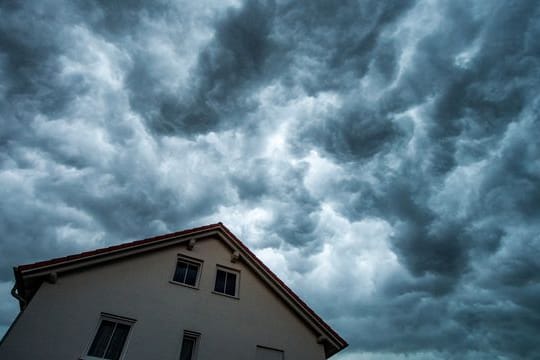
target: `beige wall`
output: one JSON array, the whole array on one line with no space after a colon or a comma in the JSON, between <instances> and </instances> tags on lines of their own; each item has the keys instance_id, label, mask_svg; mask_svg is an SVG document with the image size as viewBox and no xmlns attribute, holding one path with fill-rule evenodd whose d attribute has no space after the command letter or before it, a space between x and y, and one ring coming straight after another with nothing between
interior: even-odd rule
<instances>
[{"instance_id":1,"label":"beige wall","mask_svg":"<svg viewBox=\"0 0 540 360\"><path fill-rule=\"evenodd\" d=\"M197 360L235 359L242 360L255 360L257 345L284 350L286 359L303 360L319 360L325 358L323 347L316 342L316 334L311 330L266 286L242 262L230 263L231 251L219 240L210 239L197 242L193 250L189 251L182 245L60 277L56 284L44 283L16 323L0 348L0 359L77 359L83 356L94 334L101 312L137 319L132 329L124 360L178 359L183 331L189 330L201 333ZM194 289L170 283L179 253L203 260L199 289ZM239 300L212 293L217 264L237 269L240 273Z\"/></svg>"}]
</instances>

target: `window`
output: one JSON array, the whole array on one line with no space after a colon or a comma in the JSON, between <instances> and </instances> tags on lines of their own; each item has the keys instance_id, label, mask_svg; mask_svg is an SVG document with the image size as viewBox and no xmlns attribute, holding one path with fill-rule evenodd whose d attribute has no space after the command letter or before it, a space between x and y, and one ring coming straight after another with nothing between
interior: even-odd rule
<instances>
[{"instance_id":1,"label":"window","mask_svg":"<svg viewBox=\"0 0 540 360\"><path fill-rule=\"evenodd\" d=\"M183 337L181 351L180 356L180 360L194 360L196 355L197 347L197 342L199 335L201 334L189 331L185 331Z\"/></svg>"},{"instance_id":2,"label":"window","mask_svg":"<svg viewBox=\"0 0 540 360\"><path fill-rule=\"evenodd\" d=\"M257 346L256 351L256 360L283 360L284 358L284 352L281 350L279 350L267 347L261 346Z\"/></svg>"},{"instance_id":3,"label":"window","mask_svg":"<svg viewBox=\"0 0 540 360\"><path fill-rule=\"evenodd\" d=\"M122 355L131 327L135 320L102 313L99 326L87 354L87 359L101 359L118 360Z\"/></svg>"},{"instance_id":4,"label":"window","mask_svg":"<svg viewBox=\"0 0 540 360\"><path fill-rule=\"evenodd\" d=\"M238 276L238 272L230 270L226 270L222 268L217 269L214 291L218 293L227 295L237 297L238 291L238 282L237 280Z\"/></svg>"},{"instance_id":5,"label":"window","mask_svg":"<svg viewBox=\"0 0 540 360\"><path fill-rule=\"evenodd\" d=\"M256 352L256 360L283 360L284 358L284 352L281 350L271 348L257 345Z\"/></svg>"},{"instance_id":6,"label":"window","mask_svg":"<svg viewBox=\"0 0 540 360\"><path fill-rule=\"evenodd\" d=\"M197 260L193 259L187 259L184 257L180 257L178 258L173 278L173 282L193 287L197 287L200 272L201 262Z\"/></svg>"}]
</instances>

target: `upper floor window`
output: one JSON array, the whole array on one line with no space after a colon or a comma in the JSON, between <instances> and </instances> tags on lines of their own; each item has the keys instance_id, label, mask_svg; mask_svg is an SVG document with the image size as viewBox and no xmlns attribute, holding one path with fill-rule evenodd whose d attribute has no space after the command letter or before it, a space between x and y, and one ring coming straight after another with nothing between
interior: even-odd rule
<instances>
[{"instance_id":1,"label":"upper floor window","mask_svg":"<svg viewBox=\"0 0 540 360\"><path fill-rule=\"evenodd\" d=\"M135 320L102 313L99 326L88 351L86 359L103 359L118 360L122 356L126 342L132 326Z\"/></svg>"},{"instance_id":2,"label":"upper floor window","mask_svg":"<svg viewBox=\"0 0 540 360\"><path fill-rule=\"evenodd\" d=\"M175 270L173 277L173 282L193 287L197 287L198 285L200 270L201 266L201 262L197 260L180 256L179 255L177 262Z\"/></svg>"},{"instance_id":3,"label":"upper floor window","mask_svg":"<svg viewBox=\"0 0 540 360\"><path fill-rule=\"evenodd\" d=\"M236 297L238 296L238 282L239 274L237 271L220 267L218 267L216 274L216 279L215 284L214 291L218 293Z\"/></svg>"}]
</instances>

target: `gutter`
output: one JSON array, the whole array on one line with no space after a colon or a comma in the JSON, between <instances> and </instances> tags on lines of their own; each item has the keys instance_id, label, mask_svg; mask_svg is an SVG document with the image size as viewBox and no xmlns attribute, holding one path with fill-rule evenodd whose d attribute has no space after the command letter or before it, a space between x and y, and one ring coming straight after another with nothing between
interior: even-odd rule
<instances>
[{"instance_id":1,"label":"gutter","mask_svg":"<svg viewBox=\"0 0 540 360\"><path fill-rule=\"evenodd\" d=\"M22 282L23 280L21 275L17 267L13 267L14 275L15 279L15 283L11 291L11 295L19 301L20 310L23 311L26 306L28 302L27 301L21 294Z\"/></svg>"},{"instance_id":2,"label":"gutter","mask_svg":"<svg viewBox=\"0 0 540 360\"><path fill-rule=\"evenodd\" d=\"M16 290L17 290L17 286L15 283L11 291L11 295L18 300L21 305L22 309L23 308L26 306L26 302L23 297L22 297L18 294Z\"/></svg>"}]
</instances>

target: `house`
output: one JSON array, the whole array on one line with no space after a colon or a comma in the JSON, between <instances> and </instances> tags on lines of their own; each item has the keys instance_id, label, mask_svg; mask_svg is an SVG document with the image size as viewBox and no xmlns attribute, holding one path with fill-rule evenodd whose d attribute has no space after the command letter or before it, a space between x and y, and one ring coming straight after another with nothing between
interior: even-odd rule
<instances>
[{"instance_id":1,"label":"house","mask_svg":"<svg viewBox=\"0 0 540 360\"><path fill-rule=\"evenodd\" d=\"M19 300L21 311L0 344L0 359L113 359L136 360L140 359L181 360L195 359L276 360L280 359L309 360L326 359L346 347L347 343L248 249L244 244L221 223L210 225L55 259L14 267L16 281L12 294Z\"/></svg>"}]
</instances>

